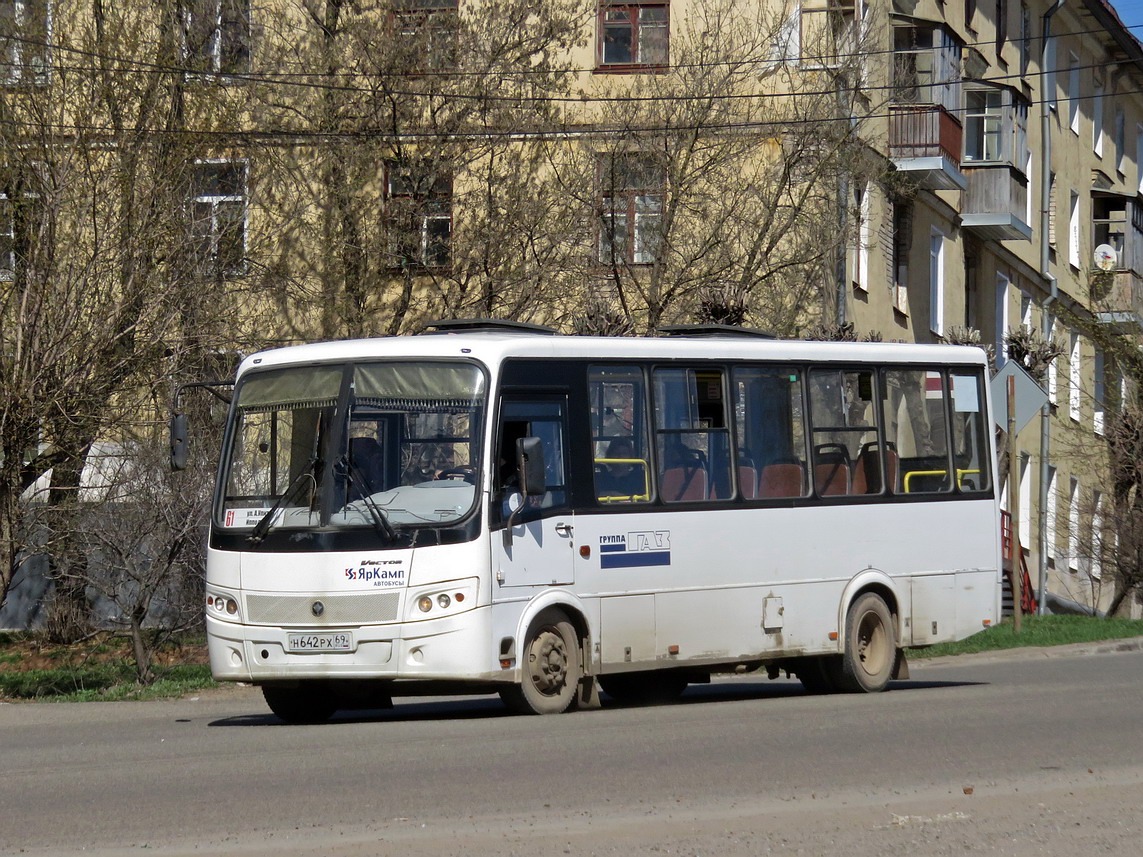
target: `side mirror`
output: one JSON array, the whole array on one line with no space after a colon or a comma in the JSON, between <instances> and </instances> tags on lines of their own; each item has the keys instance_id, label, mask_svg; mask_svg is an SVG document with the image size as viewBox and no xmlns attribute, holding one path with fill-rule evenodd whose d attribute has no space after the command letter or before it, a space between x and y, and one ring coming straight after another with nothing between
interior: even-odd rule
<instances>
[{"instance_id":1,"label":"side mirror","mask_svg":"<svg viewBox=\"0 0 1143 857\"><path fill-rule=\"evenodd\" d=\"M517 439L517 470L519 475L520 489L525 496L541 496L546 493L546 484L545 465L542 442L539 437L525 437Z\"/></svg>"},{"instance_id":2,"label":"side mirror","mask_svg":"<svg viewBox=\"0 0 1143 857\"><path fill-rule=\"evenodd\" d=\"M185 470L187 464L188 451L187 444L188 425L186 414L176 413L171 416L169 427L170 453L170 465L172 470L177 471Z\"/></svg>"}]
</instances>

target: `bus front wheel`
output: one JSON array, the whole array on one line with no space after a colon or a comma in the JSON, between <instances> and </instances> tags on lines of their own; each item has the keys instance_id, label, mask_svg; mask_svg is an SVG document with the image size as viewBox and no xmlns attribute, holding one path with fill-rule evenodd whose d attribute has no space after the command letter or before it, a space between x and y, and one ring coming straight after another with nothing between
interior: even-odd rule
<instances>
[{"instance_id":1,"label":"bus front wheel","mask_svg":"<svg viewBox=\"0 0 1143 857\"><path fill-rule=\"evenodd\" d=\"M262 688L265 701L273 713L285 722L292 724L317 724L327 722L338 709L337 701L323 684L302 682L293 687L266 685Z\"/></svg>"},{"instance_id":2,"label":"bus front wheel","mask_svg":"<svg viewBox=\"0 0 1143 857\"><path fill-rule=\"evenodd\" d=\"M540 614L529 627L521 659L521 684L503 688L499 694L508 707L520 713L531 714L558 714L574 709L578 700L578 689L583 677L578 634L569 619L562 611L549 610Z\"/></svg>"},{"instance_id":3,"label":"bus front wheel","mask_svg":"<svg viewBox=\"0 0 1143 857\"><path fill-rule=\"evenodd\" d=\"M846 620L845 652L835 664L832 677L838 689L847 692L879 692L885 689L893 673L897 655L897 646L893 616L884 600L877 593L867 592L858 598L850 608Z\"/></svg>"}]
</instances>

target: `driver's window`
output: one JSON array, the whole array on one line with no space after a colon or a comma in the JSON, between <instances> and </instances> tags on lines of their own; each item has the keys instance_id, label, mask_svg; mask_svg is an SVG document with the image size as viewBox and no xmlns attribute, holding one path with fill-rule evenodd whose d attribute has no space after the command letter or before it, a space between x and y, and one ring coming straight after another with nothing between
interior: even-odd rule
<instances>
[{"instance_id":1,"label":"driver's window","mask_svg":"<svg viewBox=\"0 0 1143 857\"><path fill-rule=\"evenodd\" d=\"M562 400L546 399L542 400L505 400L502 406L497 441L497 465L495 469L495 482L503 513L507 515L509 497L519 493L519 486L516 459L517 440L524 437L538 437L542 443L545 467L545 495L525 499L521 515L526 517L528 510L538 510L565 506L567 501L566 477L565 406Z\"/></svg>"}]
</instances>

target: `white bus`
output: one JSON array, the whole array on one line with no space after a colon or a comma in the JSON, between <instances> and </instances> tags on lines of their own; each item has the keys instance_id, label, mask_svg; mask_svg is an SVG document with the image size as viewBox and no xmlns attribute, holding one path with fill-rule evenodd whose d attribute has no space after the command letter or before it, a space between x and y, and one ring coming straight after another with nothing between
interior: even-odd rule
<instances>
[{"instance_id":1,"label":"white bus","mask_svg":"<svg viewBox=\"0 0 1143 857\"><path fill-rule=\"evenodd\" d=\"M796 675L808 691L880 691L904 670L903 649L965 638L998 620L1001 576L999 521L985 353L966 347L781 341L743 334L618 338L567 337L531 325L452 321L425 335L305 345L254 354L240 365L222 453L209 542L205 613L214 678L259 684L273 713L290 722L323 722L339 709L387 707L393 696L448 691L494 692L522 712L555 713L597 703L597 687L618 700L666 699L718 672L762 669Z\"/></svg>"}]
</instances>

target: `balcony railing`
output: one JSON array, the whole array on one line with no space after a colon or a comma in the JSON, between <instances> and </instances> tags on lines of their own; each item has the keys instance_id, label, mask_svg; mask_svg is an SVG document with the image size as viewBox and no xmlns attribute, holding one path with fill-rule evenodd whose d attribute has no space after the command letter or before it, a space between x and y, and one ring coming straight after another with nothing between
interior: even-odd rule
<instances>
[{"instance_id":1,"label":"balcony railing","mask_svg":"<svg viewBox=\"0 0 1143 857\"><path fill-rule=\"evenodd\" d=\"M968 161L963 164L968 185L962 204L962 226L975 231L983 238L993 240L1029 240L1032 232L1027 220L1028 183L1024 175L1010 165L999 163L986 164Z\"/></svg>"},{"instance_id":2,"label":"balcony railing","mask_svg":"<svg viewBox=\"0 0 1143 857\"><path fill-rule=\"evenodd\" d=\"M959 122L939 106L926 105L922 106L893 106L890 111L889 130L890 156L895 159L909 159L945 157L955 166L959 168L962 149L963 131Z\"/></svg>"},{"instance_id":3,"label":"balcony railing","mask_svg":"<svg viewBox=\"0 0 1143 857\"><path fill-rule=\"evenodd\" d=\"M1143 278L1131 271L1114 271L1104 275L1103 283L1110 281L1103 294L1099 286L1101 279L1099 274L1093 276L1092 296L1098 311L1097 316L1102 322L1118 326L1131 328L1137 331L1143 330Z\"/></svg>"}]
</instances>

